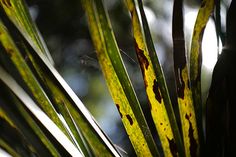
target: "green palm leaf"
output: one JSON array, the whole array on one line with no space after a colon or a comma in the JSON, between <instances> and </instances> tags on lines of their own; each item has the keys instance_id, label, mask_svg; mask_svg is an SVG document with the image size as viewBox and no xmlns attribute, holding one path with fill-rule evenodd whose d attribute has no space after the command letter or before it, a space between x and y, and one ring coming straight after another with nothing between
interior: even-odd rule
<instances>
[{"instance_id":1,"label":"green palm leaf","mask_svg":"<svg viewBox=\"0 0 236 157\"><path fill-rule=\"evenodd\" d=\"M0 71L2 75L1 74L0 78L5 85L9 87L14 94L20 99L27 109L31 111L31 112L41 123L50 133L72 156L83 156L81 153L74 145L65 135L57 126L36 104L29 96L17 83L2 67L0 67Z\"/></svg>"},{"instance_id":2,"label":"green palm leaf","mask_svg":"<svg viewBox=\"0 0 236 157\"><path fill-rule=\"evenodd\" d=\"M8 35L6 35L9 39L9 41L1 40L7 44L5 46L10 42L15 52L17 52L19 58L15 58L15 62L18 72L19 68L18 65L24 65L23 69L28 70L31 75L37 78L36 80L43 93L47 96L40 100L48 100L53 106L53 108L63 116L67 123L70 129L68 130L65 125L61 121L58 117L58 122L62 123L60 127L65 129L65 133L70 137L72 142L80 149L81 148L83 152L86 156L93 156L92 151L96 156L102 153L105 154L114 154L115 156L119 156L117 152L114 147L100 129L90 114L80 101L53 67L47 58L43 58L45 57L43 53L35 51L31 47L20 34L11 24L5 17L3 22L7 23L8 27L11 28L11 33L15 38L18 48L14 44ZM23 74L21 77L26 80L30 78L28 75L25 79ZM36 54L37 52L44 60L44 61ZM29 87L34 88L36 87L29 84ZM4 56L6 61L9 56ZM51 111L45 108L45 112ZM26 60L22 59L22 55L24 56ZM51 107L48 104L44 106L47 107ZM93 147L91 152L90 144ZM4 26L2 26L3 30L6 30ZM25 28L20 28L23 30ZM41 102L38 104L41 105ZM20 63L18 64L18 60ZM47 69L46 71L43 69ZM15 75L14 73L11 74ZM8 70L11 71L11 69Z\"/></svg>"},{"instance_id":3,"label":"green palm leaf","mask_svg":"<svg viewBox=\"0 0 236 157\"><path fill-rule=\"evenodd\" d=\"M31 93L38 104L59 127L61 129L62 129L65 134L69 137L69 136L65 128L59 118L54 107L52 105L50 101L40 85L32 72L26 63L18 48L16 46L14 42L10 36L8 31L1 21L0 22L0 34L1 32L0 40L2 48L1 51L0 55L3 61L10 72L17 78L17 77L23 79L17 81L23 81L26 89ZM17 71L17 73L14 72Z\"/></svg>"},{"instance_id":4,"label":"green palm leaf","mask_svg":"<svg viewBox=\"0 0 236 157\"><path fill-rule=\"evenodd\" d=\"M205 28L206 25L213 11L214 7L214 0L203 0L201 4L201 8L199 9L197 17L194 28L193 33L191 44L190 57L190 80L193 97L194 107L196 112L196 116L197 124L199 131L202 131L202 107L201 86L201 76L202 56L202 52L201 47L202 39Z\"/></svg>"},{"instance_id":5,"label":"green palm leaf","mask_svg":"<svg viewBox=\"0 0 236 157\"><path fill-rule=\"evenodd\" d=\"M144 36L142 32L142 27L140 23L138 13L135 6L135 1L131 0L127 0L127 5L131 14L133 29L135 44L136 51L139 61L143 75L147 94L151 107L150 107L153 119L159 135L165 156L176 156L179 152L183 157L183 149L182 142L181 138L172 107L165 81L161 66L157 57L153 42L141 1L138 1L139 10L140 12L143 26Z\"/></svg>"},{"instance_id":6,"label":"green palm leaf","mask_svg":"<svg viewBox=\"0 0 236 157\"><path fill-rule=\"evenodd\" d=\"M175 0L174 2L173 17L173 25L172 23L173 31L172 35L173 37L174 65L176 82L177 88L178 102L181 121L182 131L184 144L185 146L185 150L186 156L199 156L199 150L200 144L199 140L197 124L195 114L194 106L192 97L192 93L191 89L189 85L190 84L189 77L189 71L187 65L187 61L185 47L185 42L183 22L183 1L181 0Z\"/></svg>"},{"instance_id":7,"label":"green palm leaf","mask_svg":"<svg viewBox=\"0 0 236 157\"><path fill-rule=\"evenodd\" d=\"M99 62L101 66L111 94L114 101L120 113L122 120L132 144L138 156L159 156L148 127L145 120L138 101L134 92L126 71L120 56L119 49L118 49L106 11L104 9L101 1L85 0L87 1L82 1L86 12L88 17L91 35L96 49Z\"/></svg>"}]
</instances>

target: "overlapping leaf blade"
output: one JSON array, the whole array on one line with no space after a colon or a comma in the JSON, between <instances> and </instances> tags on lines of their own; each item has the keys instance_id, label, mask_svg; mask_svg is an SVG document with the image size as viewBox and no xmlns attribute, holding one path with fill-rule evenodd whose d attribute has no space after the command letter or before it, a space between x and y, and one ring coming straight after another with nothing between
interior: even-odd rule
<instances>
[{"instance_id":1,"label":"overlapping leaf blade","mask_svg":"<svg viewBox=\"0 0 236 157\"><path fill-rule=\"evenodd\" d=\"M16 78L18 82L42 108L67 136L66 140L70 139L73 143L72 147L79 152L80 147L85 156L97 156L103 154L103 156L121 156L117 152L112 144L99 127L94 119L80 101L53 67L51 57L35 25L30 17L26 6L24 0L0 0L1 4L1 12L5 11L6 14L23 35L14 36L20 32L9 32L2 23L0 23L1 59L1 65ZM112 96L121 116L123 122L133 145L138 156L159 156L155 143L153 140L125 69L120 56L119 52L106 11L103 6L102 0L82 0L83 4L88 16L92 38L95 44L99 61L101 66ZM165 79L155 51L150 32L144 12L141 0L126 0L128 8L131 14L133 27L135 46L145 82L146 91L150 102L151 112L160 137L165 156L184 156L183 146L166 86ZM179 23L173 22L176 26L173 30L173 34L175 61L175 69L177 85L178 98L186 156L192 156L199 155L199 142L197 130L197 125L200 131L202 131L201 84L200 76L201 72L201 41L205 26L213 9L214 4L214 0L203 0L194 29L191 48L191 56L190 69L192 94L190 90L188 72L186 61L184 43L184 36L178 26ZM42 133L37 133L36 127L40 130L37 124L28 119L33 118L22 108L18 108L24 118L38 136L43 138L47 141L42 141L54 156L59 156L58 152L53 147ZM177 2L182 2L182 0L175 0L174 14L174 19L181 23L181 15L182 8L175 8ZM0 146L7 150L16 156L20 155L8 146L10 145L0 138ZM138 11L140 11L142 26L139 21L139 17L135 3L138 2ZM196 123L194 109L192 103L192 97L193 97L196 113L197 124ZM62 123L58 113L64 118L67 124ZM0 118L4 119L2 110L0 104Z\"/></svg>"},{"instance_id":2,"label":"overlapping leaf blade","mask_svg":"<svg viewBox=\"0 0 236 157\"><path fill-rule=\"evenodd\" d=\"M201 86L201 76L202 56L202 46L201 48L202 43L202 39L205 28L206 25L213 11L214 7L214 0L203 0L201 4L201 6L198 12L197 18L195 24L192 37L190 55L190 80L193 97L194 106L196 114L197 126L201 132L199 133L201 133L203 129L202 124L202 107Z\"/></svg>"},{"instance_id":3,"label":"overlapping leaf blade","mask_svg":"<svg viewBox=\"0 0 236 157\"><path fill-rule=\"evenodd\" d=\"M115 149L113 145L100 128L94 119L89 112L76 95L60 75L51 64L45 56L34 52L33 55L35 57L35 61L39 61L39 64L41 68L45 70L45 74L49 74L48 77L44 77L44 82L45 80L47 84L51 89L53 93L54 91L55 97L57 94L56 100L63 104L59 104L61 105L66 105L67 108L72 117L73 117L74 121L79 128L94 152L95 154L93 155L97 156L102 153L105 156L119 156L118 152Z\"/></svg>"},{"instance_id":4,"label":"overlapping leaf blade","mask_svg":"<svg viewBox=\"0 0 236 157\"><path fill-rule=\"evenodd\" d=\"M183 0L175 0L174 2L172 27L173 47L174 65L175 75L177 90L177 96L181 122L183 138L185 149L186 156L200 156L199 151L200 145L197 124L195 114L194 106L192 96L192 92L190 87L189 74L187 64L186 52L185 47L185 41L183 21Z\"/></svg>"},{"instance_id":5,"label":"overlapping leaf blade","mask_svg":"<svg viewBox=\"0 0 236 157\"><path fill-rule=\"evenodd\" d=\"M57 126L46 114L42 111L30 97L10 75L1 67L0 66L0 71L2 75L0 75L0 79L17 97L33 115L49 132L63 147L71 156L76 156L81 157L83 156L79 150L66 136Z\"/></svg>"},{"instance_id":6,"label":"overlapping leaf blade","mask_svg":"<svg viewBox=\"0 0 236 157\"><path fill-rule=\"evenodd\" d=\"M47 67L43 62L39 62L40 58L37 57L29 53L26 55L28 55L30 59L34 66L35 70L39 76L40 80L41 78L41 83L44 84L45 91L48 95L49 97L55 105L57 109L62 115L66 121L73 135L84 153L90 156L92 156L91 152L90 151L90 146L95 155L97 155L101 153L105 154L109 154L111 153L107 148L105 143L108 143L103 141L96 131L101 129L97 128L97 124L96 123L95 124L93 119L92 119L93 123L94 124L90 124L86 117L90 116L90 120L92 117L89 113L85 118L83 112L80 111L75 103L70 97L68 94L65 94L65 90L62 89L60 84L53 74L49 74L52 72L49 70L44 70L44 71L41 69L47 69ZM95 125L97 129L95 131L94 128L90 125ZM80 106L82 105L80 101ZM53 68L52 65L51 68ZM85 109L84 106L83 109ZM88 112L87 109L86 112ZM54 70L56 73L55 69Z\"/></svg>"},{"instance_id":7,"label":"overlapping leaf blade","mask_svg":"<svg viewBox=\"0 0 236 157\"><path fill-rule=\"evenodd\" d=\"M138 156L159 156L156 147L149 130L134 92L126 71L122 62L120 55L119 50L117 46L111 26L108 19L106 11L105 11L101 0L95 0L97 1L89 0L83 0L84 7L87 14L90 26L90 30L94 44L96 49L99 62L101 66L107 83L111 94L116 105L120 113L122 120L132 144Z\"/></svg>"},{"instance_id":8,"label":"overlapping leaf blade","mask_svg":"<svg viewBox=\"0 0 236 157\"><path fill-rule=\"evenodd\" d=\"M37 148L42 148L43 146L44 145L47 150L41 150L44 154L45 155L50 152L50 155L53 156L60 156L60 154L53 144L47 137L40 127L39 126L31 116L28 112L23 106L18 99L16 99L14 95L10 93L11 92L1 84L3 91L0 92L0 100L5 99L5 101L1 101L0 109L1 107L2 109L3 113L6 111L8 113L12 116L16 118L14 119L18 121L16 122L15 120L14 124L19 124L24 127L20 127L22 128L25 128L25 126L29 127L26 129L19 129L23 132L26 130L30 131L31 129L33 132L34 133L29 133L38 137L37 146ZM1 115L7 115L6 113L4 114ZM32 142L32 137L31 140ZM4 92L4 96L3 94Z\"/></svg>"},{"instance_id":9,"label":"overlapping leaf blade","mask_svg":"<svg viewBox=\"0 0 236 157\"><path fill-rule=\"evenodd\" d=\"M28 156L34 154L34 153L37 154L35 150L30 143L26 143L26 141L22 134L14 123L11 119L6 113L0 105L0 115L1 127L0 142L0 146L7 150L11 155L22 156ZM9 140L9 138L10 136L15 138L15 140L14 142ZM17 149L22 151L16 151Z\"/></svg>"},{"instance_id":10,"label":"overlapping leaf blade","mask_svg":"<svg viewBox=\"0 0 236 157\"><path fill-rule=\"evenodd\" d=\"M2 60L2 62L8 70L14 74L16 78L22 78L17 81L22 81L26 89L32 94L34 98L40 106L47 114L59 127L67 136L70 139L69 135L66 130L59 118L55 109L53 106L45 93L32 72L26 63L18 48L16 46L14 42L10 36L8 31L1 21L0 22L0 33L1 33L0 37L1 47L2 47L0 55Z\"/></svg>"},{"instance_id":11,"label":"overlapping leaf blade","mask_svg":"<svg viewBox=\"0 0 236 157\"><path fill-rule=\"evenodd\" d=\"M86 156L92 156L92 150L96 156L102 153L106 156L119 156L117 152L114 147L101 130L90 114L80 101L49 62L45 66L45 63L41 61L40 57L36 53L40 54L43 58L45 54L39 51L35 51L31 47L32 43L37 43L34 38L25 39L34 41L30 41L30 45L24 40L20 33L15 30L14 32L11 32L11 35L17 35L13 38L17 40L17 46L20 47L21 54L19 55L24 55L26 63L22 60L22 64L28 64L29 68L32 72L39 82L42 89L47 98L49 98L52 103L54 108L61 114L62 114L68 125L72 134L72 140L77 146L76 142L79 143L79 148L81 148L83 152ZM84 147L85 143L89 143L93 150L88 149ZM27 27L21 27L21 32L27 32ZM5 21L9 27L14 30L14 29L6 19ZM21 19L13 23L17 26L19 21L23 20L25 19ZM18 18L24 18L24 16L18 16ZM80 136L82 139L84 135L85 140L80 139ZM33 58L37 55L37 59ZM72 93L72 97L68 92ZM83 131L83 135L79 133ZM50 70L43 70L48 69L48 65ZM44 58L47 62L49 60ZM32 25L31 23L26 25ZM32 53L35 53L33 57ZM58 81L58 76L60 81ZM14 11L15 10L9 10Z\"/></svg>"},{"instance_id":12,"label":"overlapping leaf blade","mask_svg":"<svg viewBox=\"0 0 236 157\"><path fill-rule=\"evenodd\" d=\"M131 0L126 0L127 5L129 10L131 14L133 29L135 44L136 53L138 57L144 79L147 94L151 107L150 107L153 119L159 135L165 156L175 156L179 153L183 157L183 149L182 142L178 127L176 121L169 95L166 85L164 76L158 59L156 53L147 21L143 8L142 2L138 1L139 10L141 15L141 18L143 26L144 34L142 32L142 26L139 20L138 13L136 9L135 1Z\"/></svg>"}]
</instances>

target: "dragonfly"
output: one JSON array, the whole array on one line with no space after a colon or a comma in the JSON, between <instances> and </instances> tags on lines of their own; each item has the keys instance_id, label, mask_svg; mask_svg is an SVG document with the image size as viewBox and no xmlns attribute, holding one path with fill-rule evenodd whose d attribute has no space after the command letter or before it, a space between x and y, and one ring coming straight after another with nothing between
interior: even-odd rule
<instances>
[{"instance_id":1,"label":"dragonfly","mask_svg":"<svg viewBox=\"0 0 236 157\"><path fill-rule=\"evenodd\" d=\"M101 70L97 59L95 54L97 53L94 52L92 53L80 55L78 58L79 60L79 64L86 67L90 67L98 70ZM125 61L126 60L132 65L136 65L134 66L138 65L137 61L124 51L125 50L120 49L120 52L121 54Z\"/></svg>"}]
</instances>

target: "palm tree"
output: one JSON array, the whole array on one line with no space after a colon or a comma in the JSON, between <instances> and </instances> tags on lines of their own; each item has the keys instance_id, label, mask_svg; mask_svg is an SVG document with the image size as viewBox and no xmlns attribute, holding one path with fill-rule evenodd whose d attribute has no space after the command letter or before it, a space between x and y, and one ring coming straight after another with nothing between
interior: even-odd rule
<instances>
[{"instance_id":1,"label":"palm tree","mask_svg":"<svg viewBox=\"0 0 236 157\"><path fill-rule=\"evenodd\" d=\"M233 91L235 84L235 76L232 68L234 64L233 60L235 25L234 19L235 3L232 3L228 13L225 46L226 50L222 52L214 70L213 79L207 103L206 141L204 137L203 116L204 103L201 97L201 68L202 64L201 53L201 45L205 27L216 5L217 38L223 38L220 27L219 8L220 1L208 0L203 0L199 9L191 41L190 58L186 57L187 53L184 31L183 0L175 0L173 4L173 23L172 28L174 71L175 75L177 107L173 105L175 101L171 99L170 94L162 68L156 52L144 10L142 0L124 0L126 12L129 12L132 29L133 43L131 43L135 50L143 78L143 82L149 106L148 111L152 118L154 128L152 134L137 96L123 60L113 30L107 10L102 0L80 0L86 15L91 36L100 66L112 98L122 121L127 134L137 156L194 156L215 155L222 156L223 152L225 156L233 153L234 144L233 107L234 102ZM28 8L23 0L1 0L0 20L0 81L2 88L0 92L0 148L14 156L125 156L119 147L113 144L81 101L67 84L55 68L54 62L38 29L30 16ZM221 109L224 108L224 114L220 114ZM215 148L221 151L217 154ZM159 137L154 139L153 134ZM223 97L220 97L223 91ZM225 116L230 113L229 117Z\"/></svg>"}]
</instances>

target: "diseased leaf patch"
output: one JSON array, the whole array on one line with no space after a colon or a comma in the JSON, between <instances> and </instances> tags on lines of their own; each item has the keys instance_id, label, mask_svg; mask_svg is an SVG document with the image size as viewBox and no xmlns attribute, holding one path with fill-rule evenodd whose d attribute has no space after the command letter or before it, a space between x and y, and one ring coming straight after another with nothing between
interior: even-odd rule
<instances>
[{"instance_id":1,"label":"diseased leaf patch","mask_svg":"<svg viewBox=\"0 0 236 157\"><path fill-rule=\"evenodd\" d=\"M158 102L161 103L162 99L162 98L158 85L156 78L154 81L153 88L153 92L155 93L155 97Z\"/></svg>"},{"instance_id":2,"label":"diseased leaf patch","mask_svg":"<svg viewBox=\"0 0 236 157\"><path fill-rule=\"evenodd\" d=\"M186 114L185 117L189 122L189 136L188 134L190 141L190 151L191 157L197 157L197 148L198 146L193 134L194 131L193 128L192 124L190 120L191 114L190 115Z\"/></svg>"},{"instance_id":3,"label":"diseased leaf patch","mask_svg":"<svg viewBox=\"0 0 236 157\"><path fill-rule=\"evenodd\" d=\"M135 47L139 61L140 62L143 73L144 75L144 67L147 71L149 64L148 60L144 54L144 51L138 47L138 45L136 41L137 40L133 40L135 41Z\"/></svg>"},{"instance_id":4,"label":"diseased leaf patch","mask_svg":"<svg viewBox=\"0 0 236 157\"><path fill-rule=\"evenodd\" d=\"M120 115L121 118L123 118L123 116L121 112L120 113L120 108L119 104L116 104L116 106Z\"/></svg>"},{"instance_id":5,"label":"diseased leaf patch","mask_svg":"<svg viewBox=\"0 0 236 157\"><path fill-rule=\"evenodd\" d=\"M167 136L167 140L168 140L171 153L173 156L173 157L177 157L178 155L177 147L175 142L173 138L170 140Z\"/></svg>"},{"instance_id":6,"label":"diseased leaf patch","mask_svg":"<svg viewBox=\"0 0 236 157\"><path fill-rule=\"evenodd\" d=\"M133 121L130 115L126 115L126 117L128 120L131 126L132 124L133 126Z\"/></svg>"}]
</instances>

